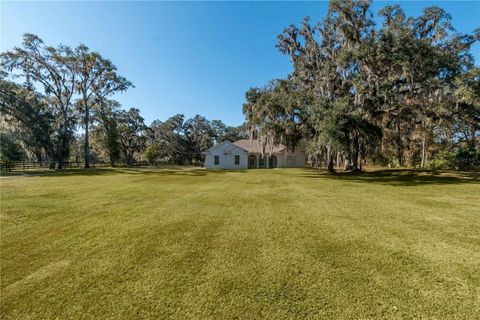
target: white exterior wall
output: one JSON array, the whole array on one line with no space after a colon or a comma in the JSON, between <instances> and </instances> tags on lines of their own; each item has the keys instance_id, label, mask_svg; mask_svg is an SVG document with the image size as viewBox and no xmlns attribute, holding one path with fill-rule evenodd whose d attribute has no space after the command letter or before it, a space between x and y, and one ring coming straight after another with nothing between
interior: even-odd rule
<instances>
[{"instance_id":1,"label":"white exterior wall","mask_svg":"<svg viewBox=\"0 0 480 320\"><path fill-rule=\"evenodd\" d=\"M301 168L305 166L305 155L301 150L297 148L294 152L288 151L289 152L284 152L277 154L278 166L280 168ZM294 163L293 163L292 159L295 159Z\"/></svg>"},{"instance_id":2,"label":"white exterior wall","mask_svg":"<svg viewBox=\"0 0 480 320\"><path fill-rule=\"evenodd\" d=\"M205 165L207 169L228 169L226 170L244 169L248 169L248 157L249 153L241 148L230 142L226 141L215 146L205 152L206 156ZM285 152L271 153L277 157L277 168L301 168L305 166L305 154L299 149L297 149L293 152ZM240 155L240 165L235 165L235 155ZM219 155L219 165L215 165L214 162L215 155ZM253 154L257 157L257 162L260 154ZM267 159L270 154L266 153L265 156ZM290 160L295 159L294 163ZM265 169L267 166L265 163Z\"/></svg>"},{"instance_id":3,"label":"white exterior wall","mask_svg":"<svg viewBox=\"0 0 480 320\"><path fill-rule=\"evenodd\" d=\"M224 142L217 145L210 149L206 153L206 159L205 164L207 169L248 169L248 153L242 149L232 143L228 142ZM235 155L240 155L240 165L235 165ZM219 157L219 165L214 165L214 159L217 154Z\"/></svg>"}]
</instances>

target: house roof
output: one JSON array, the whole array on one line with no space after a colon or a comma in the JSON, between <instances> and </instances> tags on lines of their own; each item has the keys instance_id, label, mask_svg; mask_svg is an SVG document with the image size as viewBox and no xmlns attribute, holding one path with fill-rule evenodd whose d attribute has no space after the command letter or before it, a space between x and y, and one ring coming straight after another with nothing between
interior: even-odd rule
<instances>
[{"instance_id":1,"label":"house roof","mask_svg":"<svg viewBox=\"0 0 480 320\"><path fill-rule=\"evenodd\" d=\"M230 152L234 149L237 148L243 149L242 150L246 152L248 152L249 151L245 149L240 146L237 145L229 141L224 141L220 143L219 143L205 151L204 153L207 153L214 149L215 149L222 145L227 144L232 146L233 147L225 151Z\"/></svg>"},{"instance_id":2,"label":"house roof","mask_svg":"<svg viewBox=\"0 0 480 320\"><path fill-rule=\"evenodd\" d=\"M270 153L275 153L283 151L287 147L281 144L280 144L273 146L266 146L264 151L263 146L261 142L258 140L242 139L234 142L232 143L239 147L246 150L250 153L261 153L265 152Z\"/></svg>"}]
</instances>

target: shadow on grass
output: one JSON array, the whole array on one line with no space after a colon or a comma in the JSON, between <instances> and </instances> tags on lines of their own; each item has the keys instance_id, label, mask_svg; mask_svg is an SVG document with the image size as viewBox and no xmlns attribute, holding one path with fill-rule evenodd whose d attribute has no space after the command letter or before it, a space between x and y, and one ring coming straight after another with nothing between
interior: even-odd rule
<instances>
[{"instance_id":1,"label":"shadow on grass","mask_svg":"<svg viewBox=\"0 0 480 320\"><path fill-rule=\"evenodd\" d=\"M91 176L108 175L125 174L134 175L167 176L171 175L180 176L200 176L213 175L231 172L231 170L208 170L197 167L163 167L158 168L152 167L115 167L111 168L95 168L85 169L81 168L56 170L32 171L24 172L17 172L2 174L2 177L57 177L80 176ZM244 170L235 170L236 173L247 172Z\"/></svg>"},{"instance_id":2,"label":"shadow on grass","mask_svg":"<svg viewBox=\"0 0 480 320\"><path fill-rule=\"evenodd\" d=\"M110 174L114 174L116 170L108 168L94 168L88 169L78 168L80 169L74 168L76 169L47 170L30 170L23 172L12 172L2 173L2 178L13 177L48 177L71 176L75 175L86 176L90 176Z\"/></svg>"},{"instance_id":3,"label":"shadow on grass","mask_svg":"<svg viewBox=\"0 0 480 320\"><path fill-rule=\"evenodd\" d=\"M480 184L480 172L440 171L419 170L405 169L384 169L372 170L364 172L344 172L340 171L334 174L329 174L326 170L308 169L309 168L299 171L291 171L279 169L274 172L277 174L286 172L285 179L290 175L312 179L322 179L346 181L365 183L372 183L397 186L413 186L435 184L441 185L454 184L466 184L473 183ZM137 176L148 176L152 177L173 176L179 176L200 177L216 175L222 175L230 172L241 173L249 172L246 170L208 170L196 167L115 167L111 168L71 169L22 172L2 175L2 178L7 177L59 177L82 176L102 176L122 174ZM268 171L261 170L263 173Z\"/></svg>"},{"instance_id":4,"label":"shadow on grass","mask_svg":"<svg viewBox=\"0 0 480 320\"><path fill-rule=\"evenodd\" d=\"M315 179L326 179L366 183L373 183L396 186L413 186L438 184L438 185L480 183L480 172L441 171L420 170L408 169L384 169L361 172L338 172L334 174L330 174L325 170L321 170L309 169L303 177Z\"/></svg>"}]
</instances>

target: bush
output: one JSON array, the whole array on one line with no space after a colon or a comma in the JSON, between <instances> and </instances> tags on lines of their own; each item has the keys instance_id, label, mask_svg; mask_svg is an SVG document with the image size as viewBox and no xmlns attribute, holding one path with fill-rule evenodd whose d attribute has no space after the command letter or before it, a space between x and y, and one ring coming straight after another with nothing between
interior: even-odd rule
<instances>
[{"instance_id":1,"label":"bush","mask_svg":"<svg viewBox=\"0 0 480 320\"><path fill-rule=\"evenodd\" d=\"M455 156L453 160L453 162L455 169L462 170L470 170L479 169L480 167L480 152L474 149L470 149L466 150L460 150Z\"/></svg>"},{"instance_id":2,"label":"bush","mask_svg":"<svg viewBox=\"0 0 480 320\"><path fill-rule=\"evenodd\" d=\"M430 169L444 169L467 170L473 170L480 169L480 152L472 148L470 149L461 149L456 152L443 152L437 155L438 156L427 164Z\"/></svg>"},{"instance_id":3,"label":"bush","mask_svg":"<svg viewBox=\"0 0 480 320\"><path fill-rule=\"evenodd\" d=\"M441 156L443 157L438 157L428 162L427 167L430 169L435 169L439 170L450 169L452 168L452 164L450 160L449 160L445 157Z\"/></svg>"},{"instance_id":4,"label":"bush","mask_svg":"<svg viewBox=\"0 0 480 320\"><path fill-rule=\"evenodd\" d=\"M162 156L162 151L160 147L156 145L152 145L148 147L147 147L144 154L145 158L151 165L155 165L158 163Z\"/></svg>"}]
</instances>

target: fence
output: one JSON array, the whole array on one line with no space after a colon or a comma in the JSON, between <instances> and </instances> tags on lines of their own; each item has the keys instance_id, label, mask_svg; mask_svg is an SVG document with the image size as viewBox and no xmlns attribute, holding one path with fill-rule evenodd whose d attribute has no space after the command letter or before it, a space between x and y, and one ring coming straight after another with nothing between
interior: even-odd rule
<instances>
[{"instance_id":1,"label":"fence","mask_svg":"<svg viewBox=\"0 0 480 320\"><path fill-rule=\"evenodd\" d=\"M0 172L20 172L37 171L53 169L51 163L45 162L36 162L17 161L13 162L0 162ZM63 168L83 168L85 163L81 162L64 162L62 164ZM89 166L93 168L98 167L107 167L110 165L105 162L91 162Z\"/></svg>"}]
</instances>

